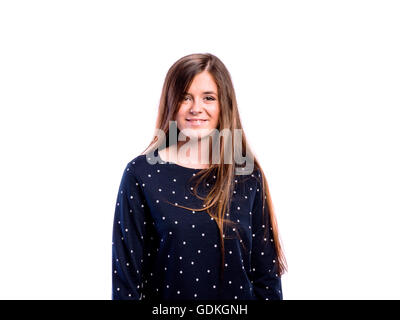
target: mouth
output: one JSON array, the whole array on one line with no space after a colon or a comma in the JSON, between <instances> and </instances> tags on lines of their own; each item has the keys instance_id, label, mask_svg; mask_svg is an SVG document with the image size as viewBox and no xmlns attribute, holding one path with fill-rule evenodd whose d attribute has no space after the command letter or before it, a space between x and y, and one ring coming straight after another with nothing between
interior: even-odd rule
<instances>
[{"instance_id":1,"label":"mouth","mask_svg":"<svg viewBox=\"0 0 400 320\"><path fill-rule=\"evenodd\" d=\"M188 118L186 119L185 119L189 124L194 125L202 125L208 122L208 120L206 119L194 119Z\"/></svg>"}]
</instances>

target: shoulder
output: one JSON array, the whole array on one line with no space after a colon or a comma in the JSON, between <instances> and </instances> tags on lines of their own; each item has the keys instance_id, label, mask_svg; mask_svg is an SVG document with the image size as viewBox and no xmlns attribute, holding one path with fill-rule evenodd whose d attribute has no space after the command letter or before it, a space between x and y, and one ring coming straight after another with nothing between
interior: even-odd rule
<instances>
[{"instance_id":1,"label":"shoulder","mask_svg":"<svg viewBox=\"0 0 400 320\"><path fill-rule=\"evenodd\" d=\"M141 169L145 166L147 162L146 159L146 155L142 154L137 156L132 159L127 163L126 167L130 169L130 170L137 171Z\"/></svg>"},{"instance_id":2,"label":"shoulder","mask_svg":"<svg viewBox=\"0 0 400 320\"><path fill-rule=\"evenodd\" d=\"M125 162L125 164L123 176L128 178L131 179L137 176L137 175L141 170L141 169L145 164L145 155L140 155L133 158L127 162Z\"/></svg>"},{"instance_id":3,"label":"shoulder","mask_svg":"<svg viewBox=\"0 0 400 320\"><path fill-rule=\"evenodd\" d=\"M143 176L143 175L147 175L153 173L156 168L157 161L155 160L154 155L150 155L152 154L150 153L146 154L141 154L137 156L132 159L127 163L126 162L125 171L127 172L138 180L142 180Z\"/></svg>"},{"instance_id":4,"label":"shoulder","mask_svg":"<svg viewBox=\"0 0 400 320\"><path fill-rule=\"evenodd\" d=\"M262 184L262 172L259 167L254 167L252 171L246 174L242 174L238 175L238 174L235 175L235 179L237 179L244 183L256 186Z\"/></svg>"}]
</instances>

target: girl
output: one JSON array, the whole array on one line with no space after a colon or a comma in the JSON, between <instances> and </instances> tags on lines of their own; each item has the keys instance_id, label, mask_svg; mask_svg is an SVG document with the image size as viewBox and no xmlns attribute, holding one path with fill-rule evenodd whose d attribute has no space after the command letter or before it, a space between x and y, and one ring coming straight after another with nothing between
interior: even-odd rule
<instances>
[{"instance_id":1,"label":"girl","mask_svg":"<svg viewBox=\"0 0 400 320\"><path fill-rule=\"evenodd\" d=\"M282 299L281 276L287 269L286 262L280 243L277 224L266 179L260 165L248 146L241 124L234 90L230 75L224 64L213 54L193 54L183 57L174 63L167 73L161 96L154 138L142 154L127 163L122 178L117 196L113 229L112 258L112 299L153 300L254 300Z\"/></svg>"}]
</instances>

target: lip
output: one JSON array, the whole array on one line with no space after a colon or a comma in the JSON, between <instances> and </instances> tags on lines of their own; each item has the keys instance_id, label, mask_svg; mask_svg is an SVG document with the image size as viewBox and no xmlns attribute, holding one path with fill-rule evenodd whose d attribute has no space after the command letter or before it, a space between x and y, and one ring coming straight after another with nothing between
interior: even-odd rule
<instances>
[{"instance_id":1,"label":"lip","mask_svg":"<svg viewBox=\"0 0 400 320\"><path fill-rule=\"evenodd\" d=\"M205 125L208 121L207 119L188 118L185 119L187 123L191 126L198 127L196 126L201 126Z\"/></svg>"}]
</instances>

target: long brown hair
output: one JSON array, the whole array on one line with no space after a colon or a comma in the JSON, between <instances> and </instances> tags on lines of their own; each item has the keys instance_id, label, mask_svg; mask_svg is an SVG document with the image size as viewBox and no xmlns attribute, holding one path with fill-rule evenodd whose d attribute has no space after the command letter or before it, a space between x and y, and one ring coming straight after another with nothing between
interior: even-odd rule
<instances>
[{"instance_id":1,"label":"long brown hair","mask_svg":"<svg viewBox=\"0 0 400 320\"><path fill-rule=\"evenodd\" d=\"M283 274L288 270L279 235L277 221L265 175L258 161L250 149L241 125L234 88L229 72L220 59L210 53L198 54L185 55L175 62L168 71L163 85L155 128L155 132L162 130L165 134L166 141L161 141L156 133L149 145L142 154L158 149L162 145L168 145L169 139L169 127L170 121L174 121L184 95L190 86L193 79L196 75L207 70L212 76L217 85L220 110L218 126L220 131L226 128L232 132L236 129L240 129L242 133L241 146L247 155L251 153L254 160L254 172L259 169L262 185L262 202L263 214L267 213L270 217L264 217L265 221L271 221L265 225L265 233L272 231L272 238L276 250L279 276ZM219 228L221 247L221 275L223 274L224 262L224 232L226 226L232 223L229 219L225 219L225 213L229 211L233 193L235 176L235 163L233 157L231 163L220 162L202 170L195 175L199 178L194 189L194 194L205 202L202 208L198 209L180 206L189 210L206 210L210 217L214 218ZM200 182L208 179L212 174L216 177L214 185L205 197L198 196L197 189ZM229 141L222 136L223 141L219 147L220 159L225 159L225 149ZM235 156L231 152L231 157ZM232 148L238 147L233 145Z\"/></svg>"}]
</instances>

